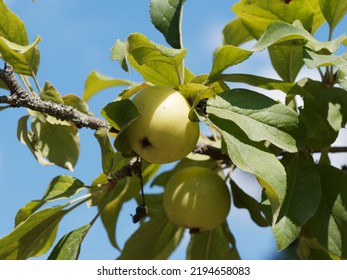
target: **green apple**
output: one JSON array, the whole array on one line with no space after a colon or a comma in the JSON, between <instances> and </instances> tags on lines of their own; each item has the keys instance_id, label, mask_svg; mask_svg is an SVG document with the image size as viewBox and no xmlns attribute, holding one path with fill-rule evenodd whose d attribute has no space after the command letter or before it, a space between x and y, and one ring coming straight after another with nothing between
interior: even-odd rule
<instances>
[{"instance_id":1,"label":"green apple","mask_svg":"<svg viewBox=\"0 0 347 280\"><path fill-rule=\"evenodd\" d=\"M125 139L130 147L134 151L145 160L151 163L159 163L157 164L167 163L182 159L190 153L196 145L199 137L199 124L189 120L188 116L190 109L190 105L183 95L171 88L164 86L154 86L143 89L134 96L133 102L136 106L140 115L135 121L128 126L124 132Z\"/></svg>"},{"instance_id":2,"label":"green apple","mask_svg":"<svg viewBox=\"0 0 347 280\"><path fill-rule=\"evenodd\" d=\"M180 170L171 177L166 185L163 198L164 208L168 218L175 225L189 228L191 233L199 232L214 229L225 221L230 209L231 203L230 193L226 184L222 178L210 169L203 167L188 167Z\"/></svg>"}]
</instances>

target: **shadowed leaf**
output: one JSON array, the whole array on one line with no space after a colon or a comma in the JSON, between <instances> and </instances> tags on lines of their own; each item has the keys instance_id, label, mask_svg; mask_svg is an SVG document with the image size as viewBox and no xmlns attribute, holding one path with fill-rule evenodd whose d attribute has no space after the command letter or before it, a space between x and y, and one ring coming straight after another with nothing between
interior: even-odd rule
<instances>
[{"instance_id":1,"label":"shadowed leaf","mask_svg":"<svg viewBox=\"0 0 347 280\"><path fill-rule=\"evenodd\" d=\"M152 22L157 29L163 34L167 42L174 48L178 49L182 48L181 27L181 20L183 7L185 0L150 0L150 15Z\"/></svg>"}]
</instances>

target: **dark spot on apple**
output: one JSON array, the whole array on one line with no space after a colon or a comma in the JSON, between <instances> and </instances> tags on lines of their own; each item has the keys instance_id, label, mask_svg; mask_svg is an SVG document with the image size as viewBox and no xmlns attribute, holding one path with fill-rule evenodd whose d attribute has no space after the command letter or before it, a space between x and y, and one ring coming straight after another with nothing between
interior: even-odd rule
<instances>
[{"instance_id":1,"label":"dark spot on apple","mask_svg":"<svg viewBox=\"0 0 347 280\"><path fill-rule=\"evenodd\" d=\"M292 1L290 0L284 0L285 3L288 4Z\"/></svg>"},{"instance_id":2,"label":"dark spot on apple","mask_svg":"<svg viewBox=\"0 0 347 280\"><path fill-rule=\"evenodd\" d=\"M148 138L146 136L141 142L142 147L145 148L152 147L152 145Z\"/></svg>"}]
</instances>

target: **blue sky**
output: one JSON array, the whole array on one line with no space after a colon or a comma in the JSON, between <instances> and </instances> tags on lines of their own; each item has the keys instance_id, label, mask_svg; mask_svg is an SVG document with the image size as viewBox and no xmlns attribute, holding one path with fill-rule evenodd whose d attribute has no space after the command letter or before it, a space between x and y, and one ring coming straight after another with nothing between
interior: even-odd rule
<instances>
[{"instance_id":1,"label":"blue sky","mask_svg":"<svg viewBox=\"0 0 347 280\"><path fill-rule=\"evenodd\" d=\"M5 0L6 4L25 22L31 42L39 34L43 39L40 44L41 60L38 79L42 86L47 79L63 94L74 93L81 96L83 91L85 79L93 69L114 77L142 81L141 77L133 71L129 75L122 71L117 63L110 60L110 49L118 37L124 41L130 33L139 32L159 43L165 44L163 37L152 25L149 18L149 0L108 1L56 0L38 0L35 4L28 0ZM30 200L40 198L53 177L64 174L75 176L88 184L101 172L100 155L99 148L91 130L87 129L80 129L81 151L79 161L73 173L53 166L43 167L37 163L27 148L16 139L17 120L27 112L23 109L8 109L0 113L2 128L0 142L0 237L12 231L16 211ZM234 16L230 8L237 1L228 1L188 0L185 6L183 21L183 37L184 47L188 49L186 64L191 71L197 74L208 73L211 68L212 57L214 49L221 44L221 30ZM235 236L241 257L245 259L268 259L276 255L276 246L269 228L259 228L252 223L247 212L233 208L228 220ZM97 222L88 234L82 247L80 259L114 259L118 254L110 244L101 223ZM62 221L58 234L58 238L69 231L90 221L97 212L83 205ZM251 62L235 67L234 72L251 73L276 77L269 63L267 54L263 52L253 56ZM134 212L135 204L131 203L124 206L122 217L118 224L117 239L121 247L130 234L138 226L131 223L129 214ZM120 92L122 88L115 88L101 93L92 98L89 103L90 110L100 117L99 111ZM260 188L252 177L237 170L236 179L240 184L248 186L248 191L258 196ZM173 260L185 258L185 249L189 236L187 235L179 249L172 256Z\"/></svg>"}]
</instances>

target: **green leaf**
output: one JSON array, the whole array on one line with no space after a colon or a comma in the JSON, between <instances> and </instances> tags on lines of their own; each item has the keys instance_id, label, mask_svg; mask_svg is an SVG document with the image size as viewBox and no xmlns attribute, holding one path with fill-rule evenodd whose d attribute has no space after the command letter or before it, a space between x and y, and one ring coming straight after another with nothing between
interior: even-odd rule
<instances>
[{"instance_id":1,"label":"green leaf","mask_svg":"<svg viewBox=\"0 0 347 280\"><path fill-rule=\"evenodd\" d=\"M341 258L328 251L322 246L314 239L310 238L302 237L300 239L299 245L297 250L299 258L306 260L340 260Z\"/></svg>"},{"instance_id":2,"label":"green leaf","mask_svg":"<svg viewBox=\"0 0 347 280\"><path fill-rule=\"evenodd\" d=\"M236 166L240 169L255 175L263 188L264 192L270 201L273 215L273 223L277 218L278 214L284 199L286 191L286 174L284 168L275 155L261 143L251 141L244 132L236 124L229 120L217 117L210 113L209 120L204 122L208 125L212 125L208 121L215 125L222 135L225 142L225 151Z\"/></svg>"},{"instance_id":3,"label":"green leaf","mask_svg":"<svg viewBox=\"0 0 347 280\"><path fill-rule=\"evenodd\" d=\"M314 52L307 49L306 48L304 55L304 61L307 66L308 67L312 69L324 66L335 66L342 69L346 71L347 67L347 63L346 59L343 55L339 56L332 54L318 54Z\"/></svg>"},{"instance_id":4,"label":"green leaf","mask_svg":"<svg viewBox=\"0 0 347 280\"><path fill-rule=\"evenodd\" d=\"M347 259L347 193L346 189L347 181L347 175L342 171L334 167L326 165L317 165L317 170L320 175L322 191L322 195L317 213L313 216L309 222L310 233L315 240L324 248L331 253L336 255L343 259Z\"/></svg>"},{"instance_id":5,"label":"green leaf","mask_svg":"<svg viewBox=\"0 0 347 280\"><path fill-rule=\"evenodd\" d=\"M246 193L232 180L230 180L232 194L234 206L241 209L243 208L249 211L250 215L252 219L257 225L261 227L265 227L269 226L268 222L267 221L262 214L261 211L262 210L259 202L252 197Z\"/></svg>"},{"instance_id":6,"label":"green leaf","mask_svg":"<svg viewBox=\"0 0 347 280\"><path fill-rule=\"evenodd\" d=\"M18 122L17 133L17 137L20 142L27 146L32 153L36 159L40 164L45 166L50 165L52 165L43 155L39 150L37 150L35 142L36 142L36 135L32 133L32 132L28 130L27 123L29 118L29 114L28 116L21 117Z\"/></svg>"},{"instance_id":7,"label":"green leaf","mask_svg":"<svg viewBox=\"0 0 347 280\"><path fill-rule=\"evenodd\" d=\"M198 234L192 234L190 242L187 249L187 259L190 260L239 260L240 258L236 247L236 243L234 237L230 231L226 223L225 223L213 230L202 232Z\"/></svg>"},{"instance_id":8,"label":"green leaf","mask_svg":"<svg viewBox=\"0 0 347 280\"><path fill-rule=\"evenodd\" d=\"M67 105L71 106L75 108L81 112L86 114L90 114L88 104L78 96L74 94L68 94L62 97L62 98L65 105Z\"/></svg>"},{"instance_id":9,"label":"green leaf","mask_svg":"<svg viewBox=\"0 0 347 280\"><path fill-rule=\"evenodd\" d=\"M154 25L164 36L167 42L174 48L178 49L182 48L181 28L182 14L183 7L185 0L150 0L150 14L151 20Z\"/></svg>"},{"instance_id":10,"label":"green leaf","mask_svg":"<svg viewBox=\"0 0 347 280\"><path fill-rule=\"evenodd\" d=\"M323 83L317 81L313 81L308 79L303 84L304 88L311 93L314 98L304 98L304 106L305 110L308 109L312 112L306 111L306 113L309 112L311 116L310 118L304 115L303 119L306 123L307 128L310 126L317 127L317 125L311 123L314 122L313 114L317 114L323 120L328 130L328 134L322 139L324 144L328 139L328 144L332 144L336 139L338 135L339 130L346 125L347 119L347 100L346 91L343 89L335 87L331 88L326 87ZM316 121L321 123L320 118ZM324 128L318 123L322 129ZM322 130L319 131L323 132Z\"/></svg>"},{"instance_id":11,"label":"green leaf","mask_svg":"<svg viewBox=\"0 0 347 280\"><path fill-rule=\"evenodd\" d=\"M97 139L101 150L101 154L102 164L103 173L108 174L112 170L113 162L115 156L115 152L113 148L109 138L108 131L106 128L101 128L96 131L94 135Z\"/></svg>"},{"instance_id":12,"label":"green leaf","mask_svg":"<svg viewBox=\"0 0 347 280\"><path fill-rule=\"evenodd\" d=\"M306 127L307 135L307 143L311 148L316 149L320 149L329 146L333 142L334 142L337 136L336 133L332 132L325 120L317 113L309 109L305 108L300 110L300 118Z\"/></svg>"},{"instance_id":13,"label":"green leaf","mask_svg":"<svg viewBox=\"0 0 347 280\"><path fill-rule=\"evenodd\" d=\"M174 87L179 85L182 81L182 61L186 54L187 49L178 49L168 48L162 45L156 44L143 35L138 33L133 33L127 39L127 58L132 67L140 73L146 81L150 82L156 85L164 85Z\"/></svg>"},{"instance_id":14,"label":"green leaf","mask_svg":"<svg viewBox=\"0 0 347 280\"><path fill-rule=\"evenodd\" d=\"M67 205L62 205L56 207L48 208L35 213L31 215L24 221L17 226L12 232L0 239L0 259L6 259L11 260L18 259L27 259L27 258L41 255L47 252L52 245L55 239L59 223L64 216L68 211L62 209Z\"/></svg>"},{"instance_id":15,"label":"green leaf","mask_svg":"<svg viewBox=\"0 0 347 280\"><path fill-rule=\"evenodd\" d=\"M16 215L15 220L15 227L17 227L20 223L24 221L38 209L45 204L45 201L41 200L33 200L29 202L28 202L25 206L19 209Z\"/></svg>"},{"instance_id":16,"label":"green leaf","mask_svg":"<svg viewBox=\"0 0 347 280\"><path fill-rule=\"evenodd\" d=\"M6 90L8 90L8 88L6 84L3 80L0 80L0 88L2 88Z\"/></svg>"},{"instance_id":17,"label":"green leaf","mask_svg":"<svg viewBox=\"0 0 347 280\"><path fill-rule=\"evenodd\" d=\"M74 126L69 126L57 124L52 124L48 122L43 122L40 120L35 118L32 123L32 134L33 132L32 144L35 148L35 151L39 153L50 162L58 166L68 169L72 171L78 159L80 146L78 133L78 129ZM62 146L65 149L61 149Z\"/></svg>"},{"instance_id":18,"label":"green leaf","mask_svg":"<svg viewBox=\"0 0 347 280\"><path fill-rule=\"evenodd\" d=\"M60 104L65 104L61 95L56 89L50 82L46 81L43 89L40 94L41 99L45 101L49 101Z\"/></svg>"},{"instance_id":19,"label":"green leaf","mask_svg":"<svg viewBox=\"0 0 347 280\"><path fill-rule=\"evenodd\" d=\"M116 240L116 226L117 222L123 203L131 199L138 194L140 183L138 177L128 177L119 181L117 184L112 190L107 192L100 198L96 202L94 199L93 203L98 205L99 211L101 211L101 219L103 224L105 228L109 239L113 247L114 247L118 250L120 250ZM104 175L96 182L99 184L103 184L108 183L108 178ZM129 222L131 222L131 218L129 215ZM99 191L96 189L92 191Z\"/></svg>"},{"instance_id":20,"label":"green leaf","mask_svg":"<svg viewBox=\"0 0 347 280\"><path fill-rule=\"evenodd\" d=\"M91 227L91 224L87 224L83 226L70 232L62 237L56 245L52 251L48 258L48 260L77 260L80 252L81 243Z\"/></svg>"},{"instance_id":21,"label":"green leaf","mask_svg":"<svg viewBox=\"0 0 347 280\"><path fill-rule=\"evenodd\" d=\"M13 68L16 73L31 76L35 75L37 73L40 59L39 51L37 45L41 40L41 39L38 35L32 44L23 46L17 44L10 41L3 37L0 37L0 52L2 59L10 64Z\"/></svg>"},{"instance_id":22,"label":"green leaf","mask_svg":"<svg viewBox=\"0 0 347 280\"><path fill-rule=\"evenodd\" d=\"M285 82L280 80L269 78L248 74L220 74L213 77L209 82L219 81L243 83L254 86L269 90L279 90L285 93L289 96L302 95L300 96L312 97L312 95L306 90L297 84L290 82Z\"/></svg>"},{"instance_id":23,"label":"green leaf","mask_svg":"<svg viewBox=\"0 0 347 280\"><path fill-rule=\"evenodd\" d=\"M192 120L199 121L197 117L195 117L195 109L198 104L201 100L215 97L215 90L213 86L209 87L201 84L191 83L186 83L184 84L179 86L179 92L188 100L191 105L191 108L189 114L189 118Z\"/></svg>"},{"instance_id":24,"label":"green leaf","mask_svg":"<svg viewBox=\"0 0 347 280\"><path fill-rule=\"evenodd\" d=\"M295 39L298 44L306 45L305 46L315 52L323 52L332 53L336 51L342 42L346 39L346 35L342 35L336 39L326 42L321 42L315 39L309 32L305 30L301 23L297 21L294 21L293 24L282 22L276 22L269 24L265 32L258 41L252 49L252 51L260 51L265 49L272 45L284 42L291 44Z\"/></svg>"},{"instance_id":25,"label":"green leaf","mask_svg":"<svg viewBox=\"0 0 347 280\"><path fill-rule=\"evenodd\" d=\"M121 92L119 94L116 100L117 101L121 99L128 99L132 96L134 95L141 90L148 87L153 86L149 83L145 82L143 83L134 85L127 88Z\"/></svg>"},{"instance_id":26,"label":"green leaf","mask_svg":"<svg viewBox=\"0 0 347 280\"><path fill-rule=\"evenodd\" d=\"M50 183L43 197L39 200L33 200L28 203L18 211L15 220L15 226L17 226L35 212L47 202L59 199L69 198L73 196L85 188L85 184L78 179L67 175L62 175L54 178Z\"/></svg>"},{"instance_id":27,"label":"green leaf","mask_svg":"<svg viewBox=\"0 0 347 280\"><path fill-rule=\"evenodd\" d=\"M50 183L45 193L42 198L42 200L46 201L50 201L58 199L62 199L69 198L75 195L86 188L85 184L83 182L76 178L68 175L61 175L56 177L50 182Z\"/></svg>"},{"instance_id":28,"label":"green leaf","mask_svg":"<svg viewBox=\"0 0 347 280\"><path fill-rule=\"evenodd\" d=\"M224 27L222 31L223 37L223 43L226 45L231 45L238 46L253 39L253 37L252 37L244 26L242 22L241 18L236 18L231 21Z\"/></svg>"},{"instance_id":29,"label":"green leaf","mask_svg":"<svg viewBox=\"0 0 347 280\"><path fill-rule=\"evenodd\" d=\"M169 222L165 214L161 212L161 213L150 219L150 221L144 222L132 235L126 242L121 254L117 259L124 260L151 260L166 259L170 255L180 242L183 236L184 228L178 227Z\"/></svg>"},{"instance_id":30,"label":"green leaf","mask_svg":"<svg viewBox=\"0 0 347 280\"><path fill-rule=\"evenodd\" d=\"M340 85L342 87L346 89L347 87L347 53L345 53L339 56L332 54L318 54L307 49L306 49L304 53L304 61L308 68L316 68L324 66L336 66L338 70L337 73L337 81Z\"/></svg>"},{"instance_id":31,"label":"green leaf","mask_svg":"<svg viewBox=\"0 0 347 280\"><path fill-rule=\"evenodd\" d=\"M282 250L289 246L297 237L299 235L301 228L317 211L321 195L320 182L320 178L313 165L307 164L299 158L295 158L286 166L287 180L287 191L279 216L278 221L272 229L275 237L278 249Z\"/></svg>"},{"instance_id":32,"label":"green leaf","mask_svg":"<svg viewBox=\"0 0 347 280\"><path fill-rule=\"evenodd\" d=\"M28 38L25 26L21 19L16 15L5 5L4 1L0 1L0 37L3 37L10 41L23 46L28 45Z\"/></svg>"},{"instance_id":33,"label":"green leaf","mask_svg":"<svg viewBox=\"0 0 347 280\"><path fill-rule=\"evenodd\" d=\"M271 0L257 0L251 1L243 0L235 4L232 8L233 12L240 18L244 26L253 37L257 39L261 36L266 29L268 25L274 22L279 22L279 21L291 23L296 20L300 20L307 31L312 29L313 33L323 22L323 19L320 17L318 12L313 5L314 1L300 0L283 1Z\"/></svg>"},{"instance_id":34,"label":"green leaf","mask_svg":"<svg viewBox=\"0 0 347 280\"><path fill-rule=\"evenodd\" d=\"M247 59L251 56L253 52L248 50L237 47L230 45L226 45L217 49L214 56L213 64L212 69L210 73L209 78L214 78L212 77L218 74L219 74L225 70L229 67L240 63Z\"/></svg>"},{"instance_id":35,"label":"green leaf","mask_svg":"<svg viewBox=\"0 0 347 280\"><path fill-rule=\"evenodd\" d=\"M319 0L320 7L323 14L329 24L332 31L340 21L343 18L347 11L347 2L343 0Z\"/></svg>"},{"instance_id":36,"label":"green leaf","mask_svg":"<svg viewBox=\"0 0 347 280\"><path fill-rule=\"evenodd\" d=\"M130 81L126 80L116 79L102 74L96 71L92 71L87 78L85 84L83 95L83 101L87 101L98 92L111 87L120 86L124 86L133 85L134 83Z\"/></svg>"},{"instance_id":37,"label":"green leaf","mask_svg":"<svg viewBox=\"0 0 347 280\"><path fill-rule=\"evenodd\" d=\"M290 152L296 152L302 146L303 142L302 136L299 132L299 119L297 113L288 107L273 100L261 94L245 89L236 89L220 94L214 99L209 100L206 108L206 112L219 118L232 121L238 125L247 135L252 141L260 141L267 140L279 147Z\"/></svg>"},{"instance_id":38,"label":"green leaf","mask_svg":"<svg viewBox=\"0 0 347 280\"><path fill-rule=\"evenodd\" d=\"M128 99L123 99L125 100L120 100L111 102L109 103L102 109L101 114L112 126L121 132L122 131L131 123L140 116L137 109L135 105L132 101Z\"/></svg>"},{"instance_id":39,"label":"green leaf","mask_svg":"<svg viewBox=\"0 0 347 280\"><path fill-rule=\"evenodd\" d=\"M279 44L273 45L269 47L269 53L271 60L273 66L276 71L283 80L289 82L294 82L299 72L304 64L303 57L303 51L302 46L295 45L295 41L291 44Z\"/></svg>"},{"instance_id":40,"label":"green leaf","mask_svg":"<svg viewBox=\"0 0 347 280\"><path fill-rule=\"evenodd\" d=\"M128 64L126 58L127 51L127 47L125 42L120 40L121 39L117 39L114 45L111 50L111 57L110 55L111 60L115 60L120 62L119 63L121 67L125 72L129 73L129 69Z\"/></svg>"}]
</instances>

